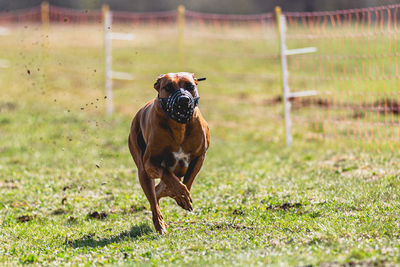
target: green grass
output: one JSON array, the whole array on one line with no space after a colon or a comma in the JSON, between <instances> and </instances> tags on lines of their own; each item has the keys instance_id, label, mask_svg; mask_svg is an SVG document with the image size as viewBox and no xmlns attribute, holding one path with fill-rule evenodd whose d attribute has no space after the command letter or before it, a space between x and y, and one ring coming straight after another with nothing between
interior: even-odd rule
<instances>
[{"instance_id":1,"label":"green grass","mask_svg":"<svg viewBox=\"0 0 400 267\"><path fill-rule=\"evenodd\" d=\"M184 69L209 78L200 84L200 107L210 125L212 141L205 163L191 190L195 210L188 214L170 199L162 200L161 209L169 226L167 235L161 237L154 232L148 203L140 187L135 168L127 146L127 140L131 119L140 106L157 94L151 86L160 73L179 70L173 32L157 32L164 41L160 43L150 30L137 31L139 38L133 44L115 43L115 69L133 72L136 78L133 82L115 82L116 115L111 119L104 118L104 104L101 35L100 27L53 27L50 33L50 47L45 54L42 49L39 28L25 28L18 28L0 44L2 55L14 64L0 73L0 265L19 265L29 263L45 265L65 264L160 265L319 265L350 264L381 265L400 264L400 190L399 155L395 144L389 147L364 144L343 138L323 139L314 137L312 121L297 128L292 149L285 149L280 106L267 106L263 100L279 93L278 61L243 56L239 58L191 55L189 51L206 52L214 49L221 54L241 55L239 47L243 45L247 54L274 54L276 47L270 42L228 41L221 42L210 40L204 44L186 40ZM77 41L78 34L84 34L83 40Z\"/></svg>"}]
</instances>

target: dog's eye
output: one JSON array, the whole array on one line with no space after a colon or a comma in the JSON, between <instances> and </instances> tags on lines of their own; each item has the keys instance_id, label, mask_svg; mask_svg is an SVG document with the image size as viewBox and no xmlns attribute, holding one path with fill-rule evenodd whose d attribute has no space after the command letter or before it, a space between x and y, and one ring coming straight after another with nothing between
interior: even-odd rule
<instances>
[{"instance_id":1,"label":"dog's eye","mask_svg":"<svg viewBox=\"0 0 400 267\"><path fill-rule=\"evenodd\" d=\"M195 89L195 85L190 83L189 83L185 85L185 89L189 91L191 91Z\"/></svg>"},{"instance_id":2,"label":"dog's eye","mask_svg":"<svg viewBox=\"0 0 400 267\"><path fill-rule=\"evenodd\" d=\"M164 89L168 92L172 92L174 88L172 84L169 84L165 86Z\"/></svg>"}]
</instances>

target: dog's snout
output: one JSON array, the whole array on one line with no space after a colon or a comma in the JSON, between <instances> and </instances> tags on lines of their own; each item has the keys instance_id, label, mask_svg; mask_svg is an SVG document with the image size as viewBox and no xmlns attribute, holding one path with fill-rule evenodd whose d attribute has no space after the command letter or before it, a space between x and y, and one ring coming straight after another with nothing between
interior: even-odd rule
<instances>
[{"instance_id":1,"label":"dog's snout","mask_svg":"<svg viewBox=\"0 0 400 267\"><path fill-rule=\"evenodd\" d=\"M169 98L159 98L161 102L162 107L169 117L175 120L180 123L188 123L191 118L193 114L194 110L198 103L198 98L193 98L192 94L186 90L182 88L176 90L167 97Z\"/></svg>"},{"instance_id":2,"label":"dog's snout","mask_svg":"<svg viewBox=\"0 0 400 267\"><path fill-rule=\"evenodd\" d=\"M179 103L183 105L187 105L190 101L189 97L187 96L181 96L178 100Z\"/></svg>"}]
</instances>

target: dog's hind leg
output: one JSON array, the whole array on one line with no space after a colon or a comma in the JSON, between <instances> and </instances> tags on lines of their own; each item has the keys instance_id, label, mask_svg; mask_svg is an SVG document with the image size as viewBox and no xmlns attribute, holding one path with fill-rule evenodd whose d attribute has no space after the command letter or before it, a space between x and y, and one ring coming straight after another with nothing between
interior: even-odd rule
<instances>
[{"instance_id":1,"label":"dog's hind leg","mask_svg":"<svg viewBox=\"0 0 400 267\"><path fill-rule=\"evenodd\" d=\"M164 220L160 210L155 191L155 186L154 179L151 179L144 170L145 169L143 169L139 171L139 178L141 186L150 204L152 213L152 220L157 232L160 234L162 234L166 233L166 230L167 226Z\"/></svg>"}]
</instances>

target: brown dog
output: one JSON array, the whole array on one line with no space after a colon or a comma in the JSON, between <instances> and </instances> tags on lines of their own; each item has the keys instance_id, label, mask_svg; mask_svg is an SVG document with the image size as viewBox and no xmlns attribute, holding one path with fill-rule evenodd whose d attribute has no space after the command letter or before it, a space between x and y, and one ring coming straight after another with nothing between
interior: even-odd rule
<instances>
[{"instance_id":1,"label":"brown dog","mask_svg":"<svg viewBox=\"0 0 400 267\"><path fill-rule=\"evenodd\" d=\"M197 105L199 97L197 87L198 81L193 74L182 72L180 73L170 73L159 76L154 86L158 93L158 97L152 100L139 110L133 120L129 137L129 148L134 161L138 169L140 183L151 207L153 223L158 233L162 234L166 232L166 225L160 212L159 203L160 198L168 196L174 199L185 210L192 211L192 201L190 193L191 186L203 163L205 155L210 143L210 137L208 125L203 118ZM156 187L154 180L158 178L162 179ZM183 176L183 182L180 181Z\"/></svg>"}]
</instances>

